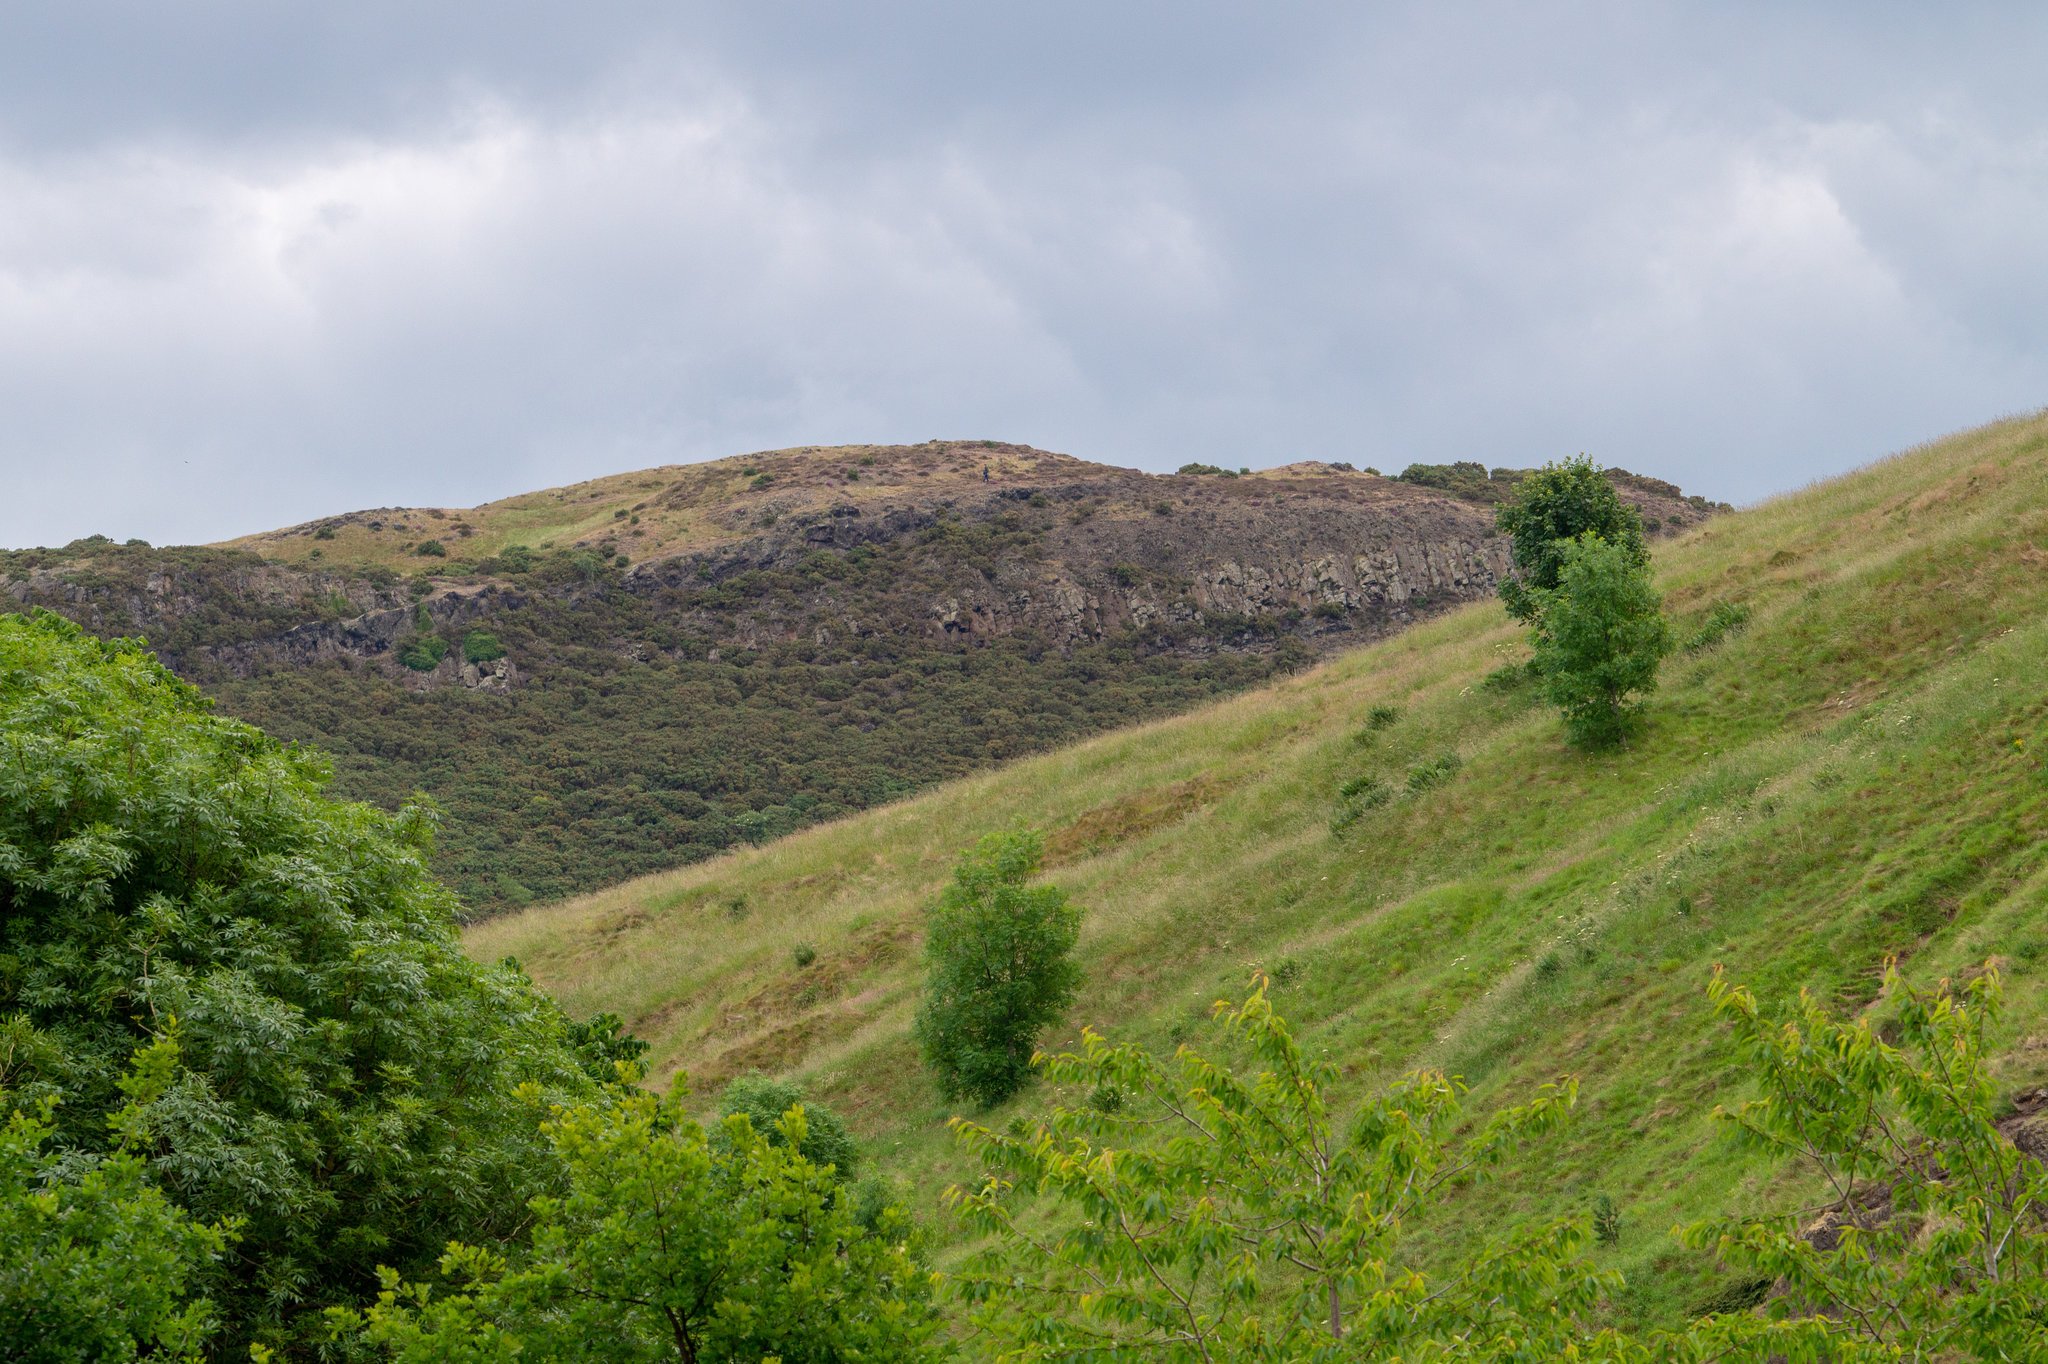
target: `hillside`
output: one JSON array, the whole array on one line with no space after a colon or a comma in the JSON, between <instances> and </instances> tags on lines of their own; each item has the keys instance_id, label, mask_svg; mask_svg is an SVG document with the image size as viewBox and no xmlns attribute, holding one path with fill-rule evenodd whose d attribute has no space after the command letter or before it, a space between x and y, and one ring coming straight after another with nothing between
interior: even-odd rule
<instances>
[{"instance_id":1,"label":"hillside","mask_svg":"<svg viewBox=\"0 0 2048 1364\"><path fill-rule=\"evenodd\" d=\"M0 555L0 602L59 610L99 634L141 634L228 713L335 755L336 793L393 808L423 789L446 809L436 867L479 913L570 894L766 839L1021 755L1212 700L1491 592L1507 557L1488 502L1514 471L1459 465L1389 479L1325 463L1155 476L993 441L789 450L632 473L462 509L385 508L339 515L217 546L164 549L100 540ZM1663 528L1698 521L1716 508L1658 481L1616 473L1617 486Z\"/></svg>"},{"instance_id":2,"label":"hillside","mask_svg":"<svg viewBox=\"0 0 2048 1364\"><path fill-rule=\"evenodd\" d=\"M1425 1062L1465 1075L1483 1107L1568 1071L1585 1082L1577 1118L1508 1180L1460 1203L1455 1236L1612 1197L1622 1210L1623 1239L1594 1253L1630 1277L1616 1320L1669 1322L1733 1286L1664 1233L1675 1222L1796 1192L1800 1173L1747 1165L1716 1142L1708 1114L1743 1091L1701 990L1716 962L1767 1000L1808 988L1845 1013L1872 1006L1886 955L1926 982L1999 958L2011 1006L2001 1075L2015 1092L2048 1078L2042 832L2048 813L2048 573L2048 416L1993 424L1664 540L1656 549L1657 576L1690 650L1668 661L1644 739L1628 751L1586 758L1564 746L1556 717L1512 683L1524 645L1497 605L1478 601L1250 694L1004 766L777 842L471 928L467 948L481 958L514 955L577 1016L614 1009L650 1042L659 1079L686 1072L702 1094L751 1069L793 1073L848 1119L954 1254L959 1248L938 1191L968 1175L908 1036L922 905L974 837L1019 821L1047 831L1053 878L1087 908L1081 945L1089 980L1059 1046L1085 1025L1164 1049L1197 1035L1212 1000L1241 997L1254 967L1271 973L1277 1007L1340 1062L1351 1093ZM1339 786L1369 773L1395 787L1395 798L1346 822ZM1709 611L1725 601L1754 612L1745 630L1704 638Z\"/></svg>"}]
</instances>

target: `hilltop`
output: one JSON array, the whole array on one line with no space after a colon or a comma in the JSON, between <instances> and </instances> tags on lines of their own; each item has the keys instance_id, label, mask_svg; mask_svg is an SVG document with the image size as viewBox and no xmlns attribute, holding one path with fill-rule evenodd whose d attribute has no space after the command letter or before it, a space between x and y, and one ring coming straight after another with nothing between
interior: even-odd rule
<instances>
[{"instance_id":1,"label":"hilltop","mask_svg":"<svg viewBox=\"0 0 2048 1364\"><path fill-rule=\"evenodd\" d=\"M61 611L96 633L140 635L230 714L334 755L336 793L393 808L421 789L445 808L436 867L480 913L586 890L793 831L1011 758L1210 701L1491 593L1508 560L1489 503L1511 471L1461 465L1385 478L1332 462L1157 476L989 440L785 450L629 473L464 508L389 508L344 513L208 547L162 549L101 539L0 555L0 601ZM1666 535L1717 510L1667 484L1615 472L1617 485Z\"/></svg>"},{"instance_id":2,"label":"hilltop","mask_svg":"<svg viewBox=\"0 0 2048 1364\"><path fill-rule=\"evenodd\" d=\"M1523 637L1494 602L1474 601L1242 696L999 767L775 842L471 928L466 945L480 959L513 955L577 1016L610 1009L650 1042L658 1080L686 1074L702 1098L751 1069L796 1076L847 1119L939 1237L942 1261L964 1247L938 1191L971 1176L909 1037L922 908L975 837L1020 822L1047 833L1051 877L1084 906L1085 992L1053 1046L1072 1045L1081 1025L1166 1050L1197 1035L1214 999L1241 998L1254 968L1270 974L1277 1008L1338 1064L1349 1096L1423 1063L1464 1075L1482 1109L1568 1071L1584 1080L1578 1116L1507 1181L1459 1202L1452 1235L1472 1238L1609 1195L1621 1210L1622 1239L1594 1253L1630 1277L1615 1320L1667 1322L1751 1290L1664 1234L1676 1222L1798 1196L1803 1173L1748 1164L1715 1141L1710 1110L1745 1093L1701 988L1716 964L1769 1000L1809 989L1844 1015L1874 1008L1886 957L1923 984L1998 962L2011 1004L1999 1075L2030 1112L2047 1075L2043 832L2048 823L2048 576L2048 416L2000 422L1659 541L1655 569L1687 650L1668 662L1641 741L1627 751L1586 756L1564 746L1557 717L1518 684ZM1340 787L1376 775L1397 793L1375 809L1346 808ZM1747 628L1715 632L1717 606L1747 608ZM1014 1102L1024 1114L1058 1096L1039 1089Z\"/></svg>"}]
</instances>

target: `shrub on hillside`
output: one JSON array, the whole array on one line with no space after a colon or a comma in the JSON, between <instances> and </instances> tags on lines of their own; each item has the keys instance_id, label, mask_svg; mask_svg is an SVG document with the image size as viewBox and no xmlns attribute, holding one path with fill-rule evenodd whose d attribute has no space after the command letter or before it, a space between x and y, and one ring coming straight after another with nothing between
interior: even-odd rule
<instances>
[{"instance_id":1,"label":"shrub on hillside","mask_svg":"<svg viewBox=\"0 0 2048 1364\"><path fill-rule=\"evenodd\" d=\"M465 637L463 644L463 655L466 661L474 663L490 662L503 657L507 651L496 636L481 630L472 630Z\"/></svg>"},{"instance_id":2,"label":"shrub on hillside","mask_svg":"<svg viewBox=\"0 0 2048 1364\"><path fill-rule=\"evenodd\" d=\"M1446 750L1434 758L1417 763L1410 768L1406 780L1407 789L1413 794L1424 792L1451 779L1462 767L1462 760L1455 751Z\"/></svg>"},{"instance_id":3,"label":"shrub on hillside","mask_svg":"<svg viewBox=\"0 0 2048 1364\"><path fill-rule=\"evenodd\" d=\"M413 551L415 555L427 557L446 557L446 549L440 541L435 539L430 539L420 543Z\"/></svg>"},{"instance_id":4,"label":"shrub on hillside","mask_svg":"<svg viewBox=\"0 0 2048 1364\"><path fill-rule=\"evenodd\" d=\"M1572 742L1594 747L1622 742L1640 721L1640 702L1631 699L1655 689L1659 664L1673 647L1669 628L1661 612L1661 599L1649 584L1647 571L1626 546L1612 544L1591 532L1560 547L1557 588L1530 588L1526 597L1534 612L1535 667L1547 698L1561 708Z\"/></svg>"},{"instance_id":5,"label":"shrub on hillside","mask_svg":"<svg viewBox=\"0 0 2048 1364\"><path fill-rule=\"evenodd\" d=\"M416 803L395 814L325 799L326 759L210 713L211 704L133 641L100 641L51 615L0 617L0 987L0 1016L12 1031L5 1083L15 1095L59 1095L54 1137L75 1170L119 1145L107 1119L134 1096L122 1088L132 1054L174 1039L180 1058L162 1088L134 1106L151 1182L198 1223L239 1222L239 1249L206 1284L225 1324L222 1357L247 1357L247 1342L304 1343L321 1307L373 1295L378 1264L423 1268L454 1238L500 1240L527 1223L526 1201L553 1184L556 1160L512 1092L524 1082L565 1103L595 1092L565 1037L566 1019L516 968L471 962L454 940L455 898L425 871L435 813Z\"/></svg>"},{"instance_id":6,"label":"shrub on hillside","mask_svg":"<svg viewBox=\"0 0 2048 1364\"><path fill-rule=\"evenodd\" d=\"M1339 832L1355 823L1368 811L1382 807L1392 800L1395 793L1392 787L1376 775L1366 774L1348 779L1339 789L1339 811L1332 821L1332 832Z\"/></svg>"},{"instance_id":7,"label":"shrub on hillside","mask_svg":"<svg viewBox=\"0 0 2048 1364\"><path fill-rule=\"evenodd\" d=\"M399 652L400 662L409 669L422 672L431 671L438 667L448 653L447 641L437 636L429 635L418 638L403 646Z\"/></svg>"},{"instance_id":8,"label":"shrub on hillside","mask_svg":"<svg viewBox=\"0 0 2048 1364\"><path fill-rule=\"evenodd\" d=\"M943 1094L950 1099L967 1098L989 1107L1015 1093L1027 1079L1038 1036L1070 1007L1083 973L1069 957L1078 940L1080 912L1059 887L1026 885L1040 867L1042 844L1037 833L1020 831L989 835L955 868L954 878L929 914L925 952L926 976L913 1029Z\"/></svg>"},{"instance_id":9,"label":"shrub on hillside","mask_svg":"<svg viewBox=\"0 0 2048 1364\"><path fill-rule=\"evenodd\" d=\"M721 1119L737 1115L747 1118L753 1132L773 1145L783 1145L786 1139L777 1125L783 1115L801 1106L805 1116L805 1135L799 1149L805 1160L820 1168L833 1167L840 1182L851 1183L856 1178L860 1148L842 1120L831 1109L808 1102L801 1086L793 1081L752 1074L731 1081L721 1097L718 1110ZM731 1143L723 1129L713 1137L713 1145L730 1150Z\"/></svg>"}]
</instances>

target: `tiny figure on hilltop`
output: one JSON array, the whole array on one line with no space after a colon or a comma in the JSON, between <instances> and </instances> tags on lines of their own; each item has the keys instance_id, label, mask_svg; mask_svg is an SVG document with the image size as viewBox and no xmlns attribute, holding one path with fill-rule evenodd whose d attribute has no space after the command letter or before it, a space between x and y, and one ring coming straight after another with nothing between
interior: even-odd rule
<instances>
[{"instance_id":1,"label":"tiny figure on hilltop","mask_svg":"<svg viewBox=\"0 0 2048 1364\"><path fill-rule=\"evenodd\" d=\"M983 478L985 482L990 480L990 466L985 464L983 471Z\"/></svg>"}]
</instances>

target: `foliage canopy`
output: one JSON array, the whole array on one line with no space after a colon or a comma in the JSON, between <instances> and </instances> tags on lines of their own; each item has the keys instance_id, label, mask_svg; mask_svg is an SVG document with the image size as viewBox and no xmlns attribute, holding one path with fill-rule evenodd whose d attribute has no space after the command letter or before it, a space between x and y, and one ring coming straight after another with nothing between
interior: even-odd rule
<instances>
[{"instance_id":1,"label":"foliage canopy","mask_svg":"<svg viewBox=\"0 0 2048 1364\"><path fill-rule=\"evenodd\" d=\"M0 1355L19 1364L115 1364L145 1358L197 1362L214 1326L212 1305L197 1289L234 1237L234 1226L196 1224L150 1182L147 1164L132 1148L148 1136L140 1107L156 1099L177 1073L178 1048L166 1039L139 1051L134 1070L120 1081L130 1100L112 1120L122 1143L113 1153L81 1161L52 1146L55 1094L46 1094L29 1114L16 1107L0 1131Z\"/></svg>"},{"instance_id":2,"label":"foliage canopy","mask_svg":"<svg viewBox=\"0 0 2048 1364\"><path fill-rule=\"evenodd\" d=\"M453 936L454 897L426 872L433 813L417 803L394 815L325 799L325 760L208 713L210 704L133 642L93 640L59 617L0 616L0 1010L23 1043L7 1083L28 1102L58 1097L49 1140L84 1161L113 1150L107 1116L124 1106L123 1071L133 1052L176 1036L181 1062L135 1115L148 1137L134 1148L156 1186L199 1222L238 1225L239 1243L208 1284L227 1326L226 1340L288 1341L311 1310L371 1292L378 1264L424 1264L453 1237L504 1238L523 1222L525 1201L555 1179L554 1155L508 1096L523 1081L568 1100L596 1091L565 1039L565 1019L515 968L482 966L464 957Z\"/></svg>"},{"instance_id":3,"label":"foliage canopy","mask_svg":"<svg viewBox=\"0 0 2048 1364\"><path fill-rule=\"evenodd\" d=\"M556 1115L545 1128L570 1177L566 1193L534 1200L532 1250L508 1257L486 1247L451 1245L441 1264L444 1275L472 1286L443 1296L390 1272L377 1302L365 1312L339 1309L329 1315L338 1332L384 1346L400 1364L481 1364L518 1358L551 1364L784 1360L786 1364L834 1364L841 1359L901 1364L935 1358L941 1350L929 1276L910 1255L902 1212L886 1210L872 1235L858 1226L837 1177L801 1157L807 1136L805 1112L796 1106L778 1120L772 1141L739 1115L727 1118L717 1143L682 1111L680 1081L667 1099L635 1091L614 1104L578 1107Z\"/></svg>"},{"instance_id":4,"label":"foliage canopy","mask_svg":"<svg viewBox=\"0 0 2048 1364\"><path fill-rule=\"evenodd\" d=\"M1648 554L1639 513L1619 496L1613 484L1589 458L1583 455L1561 462L1550 463L1519 478L1511 498L1496 509L1496 526L1513 540L1513 558L1521 577L1504 580L1499 591L1511 615L1532 622L1540 608L1529 592L1558 589L1566 555L1564 546L1590 533L1619 548L1630 563L1647 568Z\"/></svg>"}]
</instances>

